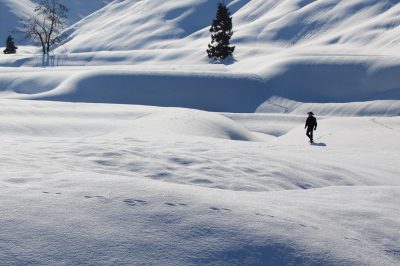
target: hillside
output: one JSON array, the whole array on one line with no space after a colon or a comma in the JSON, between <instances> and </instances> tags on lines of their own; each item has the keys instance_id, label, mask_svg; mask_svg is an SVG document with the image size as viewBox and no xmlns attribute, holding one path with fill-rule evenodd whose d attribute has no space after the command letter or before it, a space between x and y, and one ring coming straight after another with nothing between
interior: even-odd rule
<instances>
[{"instance_id":1,"label":"hillside","mask_svg":"<svg viewBox=\"0 0 400 266\"><path fill-rule=\"evenodd\" d=\"M21 26L20 22L24 19L31 18L34 14L34 9L37 4L41 2L41 0L1 0L0 3L0 46L4 45L2 40L6 41L7 34L11 31L15 31ZM87 1L75 0L62 0L59 2L66 5L70 9L68 13L67 25L71 25L90 14L99 9L103 7L107 4L111 2L111 0L91 0ZM19 35L17 39L21 39Z\"/></svg>"},{"instance_id":2,"label":"hillside","mask_svg":"<svg viewBox=\"0 0 400 266\"><path fill-rule=\"evenodd\" d=\"M25 87L32 82L41 84L42 73L35 70L28 76L23 76L21 70L12 71L2 79L0 90L13 91L5 95L20 98L73 101L122 103L190 107L213 111L245 112L289 110L288 106L277 108L282 103L281 98L301 103L341 103L370 101L365 105L370 107L375 100L400 100L400 56L397 47L399 41L400 5L395 1L370 0L338 1L321 0L315 1L277 1L273 0L227 1L234 19L235 33L232 42L236 47L235 60L224 64L210 64L205 52L209 37L208 27L214 16L217 2L201 0L179 1L152 0L148 1L115 1L78 22L65 31L70 36L47 60L31 54L0 57L0 65L32 67L45 65L58 67L54 77L45 81L46 85L38 95ZM216 79L227 82L224 87L236 92L228 97L231 103L224 107L218 102L210 102L214 97L213 92L202 91L203 98L197 97L199 91L186 77L188 73L196 73L198 87L208 87ZM159 80L171 87L167 94L173 99L148 98L146 90L149 85L155 90L164 90L154 80ZM399 114L390 107L385 108L384 103L378 108L358 110L357 114L364 113L395 115ZM118 94L110 98L121 70L130 82L118 83ZM97 93L90 93L84 84L99 87ZM186 97L180 93L187 88L191 88ZM59 71L62 66L72 66L76 67ZM235 77L244 79L236 84ZM77 9L79 4L69 3ZM251 88L248 95L245 88ZM82 70L81 65L89 66ZM172 97L178 94L182 97Z\"/></svg>"},{"instance_id":3,"label":"hillside","mask_svg":"<svg viewBox=\"0 0 400 266\"><path fill-rule=\"evenodd\" d=\"M20 25L19 21L26 18L30 17L33 13L34 8L34 4L29 0L22 0L18 1L14 0L1 0L0 3L0 45L2 48L5 44L6 39L9 33L14 30Z\"/></svg>"},{"instance_id":4,"label":"hillside","mask_svg":"<svg viewBox=\"0 0 400 266\"><path fill-rule=\"evenodd\" d=\"M399 28L400 20L398 16L400 8L395 1L385 0L368 0L338 1L320 0L316 1L292 0L251 0L227 1L234 18L235 32L233 42L239 46L239 51L243 50L243 46L261 49L274 48L294 48L308 45L316 47L335 47L339 49L353 49L358 47L384 49L395 48L400 42ZM70 29L71 39L66 42L65 46L69 52L84 52L153 49L204 49L204 45L208 42L209 36L207 30L215 14L216 5L217 1L196 0L180 1L174 1L153 0L151 1L116 1L103 10L86 18ZM91 39L86 38L91 35Z\"/></svg>"}]
</instances>

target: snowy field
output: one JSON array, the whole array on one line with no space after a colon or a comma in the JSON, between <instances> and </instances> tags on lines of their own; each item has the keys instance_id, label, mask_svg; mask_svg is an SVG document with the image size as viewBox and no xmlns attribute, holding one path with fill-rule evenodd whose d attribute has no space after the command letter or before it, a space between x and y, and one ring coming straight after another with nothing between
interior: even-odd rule
<instances>
[{"instance_id":1,"label":"snowy field","mask_svg":"<svg viewBox=\"0 0 400 266\"><path fill-rule=\"evenodd\" d=\"M219 64L209 62L205 50L210 39L208 29L215 14L216 0L93 0L89 1L63 0L71 9L66 32L68 39L43 58L38 48L28 43L21 44L16 55L0 54L0 264L5 265L400 265L400 70L400 3L396 0L226 0L233 16L235 32L232 42L236 47L235 57ZM19 25L18 20L30 16L37 0L0 0L0 38ZM312 110L319 120L314 145L309 145L304 128L306 113Z\"/></svg>"},{"instance_id":2,"label":"snowy field","mask_svg":"<svg viewBox=\"0 0 400 266\"><path fill-rule=\"evenodd\" d=\"M1 140L0 161L2 172L0 179L1 198L0 221L3 230L0 234L1 260L13 265L30 264L160 264L167 265L209 264L251 265L258 264L285 265L289 264L326 265L397 265L400 260L399 240L400 208L399 149L400 117L325 117L320 120L315 146L307 143L303 128L303 117L293 115L243 114L221 114L185 109L116 105L57 103L11 100L2 100L0 127Z\"/></svg>"}]
</instances>

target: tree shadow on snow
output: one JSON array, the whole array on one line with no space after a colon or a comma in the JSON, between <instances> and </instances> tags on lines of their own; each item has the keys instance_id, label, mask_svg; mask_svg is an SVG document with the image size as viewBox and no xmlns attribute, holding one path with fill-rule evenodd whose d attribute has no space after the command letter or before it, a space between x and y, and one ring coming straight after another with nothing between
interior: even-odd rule
<instances>
[{"instance_id":1,"label":"tree shadow on snow","mask_svg":"<svg viewBox=\"0 0 400 266\"><path fill-rule=\"evenodd\" d=\"M210 62L212 64L216 64L231 65L237 62L237 60L233 57L235 56L230 56L224 59L217 59Z\"/></svg>"}]
</instances>

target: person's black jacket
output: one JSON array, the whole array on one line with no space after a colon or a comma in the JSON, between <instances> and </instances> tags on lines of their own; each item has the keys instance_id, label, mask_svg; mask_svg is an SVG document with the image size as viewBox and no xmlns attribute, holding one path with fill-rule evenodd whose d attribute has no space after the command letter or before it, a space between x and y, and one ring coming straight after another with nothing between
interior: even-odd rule
<instances>
[{"instance_id":1,"label":"person's black jacket","mask_svg":"<svg viewBox=\"0 0 400 266\"><path fill-rule=\"evenodd\" d=\"M317 121L315 117L311 116L307 118L306 122L305 127L313 127L315 131L317 128Z\"/></svg>"}]
</instances>

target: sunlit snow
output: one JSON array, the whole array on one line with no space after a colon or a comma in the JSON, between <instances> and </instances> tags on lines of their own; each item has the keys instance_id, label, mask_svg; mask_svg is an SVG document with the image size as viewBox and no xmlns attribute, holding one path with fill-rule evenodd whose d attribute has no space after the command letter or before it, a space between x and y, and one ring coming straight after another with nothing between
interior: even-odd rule
<instances>
[{"instance_id":1,"label":"sunlit snow","mask_svg":"<svg viewBox=\"0 0 400 266\"><path fill-rule=\"evenodd\" d=\"M231 43L237 47L234 58L221 62L209 62L205 50L210 39L208 28L215 15L217 0L159 0L69 1L61 1L71 7L66 40L47 56L40 55L40 50L31 43L20 44L17 55L0 55L0 264L9 265L393 265L400 264L400 53L400 4L394 0L226 0L233 16L235 33ZM0 0L0 38L19 25L17 20L29 16L38 1ZM319 121L314 144L308 143L304 128L306 113L312 110Z\"/></svg>"}]
</instances>

